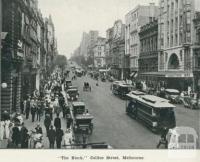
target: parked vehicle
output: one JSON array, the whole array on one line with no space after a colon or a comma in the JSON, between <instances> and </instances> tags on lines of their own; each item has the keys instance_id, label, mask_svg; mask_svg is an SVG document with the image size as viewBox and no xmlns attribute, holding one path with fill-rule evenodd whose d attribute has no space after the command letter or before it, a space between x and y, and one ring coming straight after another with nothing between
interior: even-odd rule
<instances>
[{"instance_id":1,"label":"parked vehicle","mask_svg":"<svg viewBox=\"0 0 200 162\"><path fill-rule=\"evenodd\" d=\"M127 98L126 97L126 93L127 95L132 89L133 91L133 86L129 84L124 83L126 82L117 81L113 83L111 89L112 89L112 93L118 96L123 99Z\"/></svg>"},{"instance_id":2,"label":"parked vehicle","mask_svg":"<svg viewBox=\"0 0 200 162\"><path fill-rule=\"evenodd\" d=\"M79 94L78 89L68 89L67 92L67 97L68 101L77 101L79 96Z\"/></svg>"},{"instance_id":3,"label":"parked vehicle","mask_svg":"<svg viewBox=\"0 0 200 162\"><path fill-rule=\"evenodd\" d=\"M173 128L176 126L176 122L174 110L175 106L169 103L169 101L165 99L156 96L139 93L136 92L135 94L127 94L128 100L127 98L126 106L126 110L127 114L134 118L143 122L149 128L154 132L158 132L165 127L169 128Z\"/></svg>"},{"instance_id":4,"label":"parked vehicle","mask_svg":"<svg viewBox=\"0 0 200 162\"><path fill-rule=\"evenodd\" d=\"M200 107L200 105L197 103L200 103L200 99L199 98L199 102L196 98L188 96L184 96L182 100L182 101L184 105L184 107L192 109L199 109Z\"/></svg>"},{"instance_id":5,"label":"parked vehicle","mask_svg":"<svg viewBox=\"0 0 200 162\"><path fill-rule=\"evenodd\" d=\"M83 114L85 113L77 115L75 117L75 122L73 127L74 131L74 133L80 133L78 134L86 133L88 136L88 134L92 134L93 130L93 126L92 119L94 118L93 116L89 114Z\"/></svg>"},{"instance_id":6,"label":"parked vehicle","mask_svg":"<svg viewBox=\"0 0 200 162\"><path fill-rule=\"evenodd\" d=\"M178 90L174 89L165 89L164 93L165 91L165 98L167 99L172 103L177 104L181 104L180 93Z\"/></svg>"},{"instance_id":7,"label":"parked vehicle","mask_svg":"<svg viewBox=\"0 0 200 162\"><path fill-rule=\"evenodd\" d=\"M77 115L83 114L85 111L85 103L84 102L80 102L76 101L77 102L72 102L72 108L73 116L75 117Z\"/></svg>"},{"instance_id":8,"label":"parked vehicle","mask_svg":"<svg viewBox=\"0 0 200 162\"><path fill-rule=\"evenodd\" d=\"M66 80L65 83L65 90L66 90L70 87L68 86L72 86L72 81L70 80Z\"/></svg>"},{"instance_id":9,"label":"parked vehicle","mask_svg":"<svg viewBox=\"0 0 200 162\"><path fill-rule=\"evenodd\" d=\"M197 133L194 128L188 127L176 127L172 129L169 129L167 136L168 145L168 149L197 149L198 147L198 137Z\"/></svg>"}]
</instances>

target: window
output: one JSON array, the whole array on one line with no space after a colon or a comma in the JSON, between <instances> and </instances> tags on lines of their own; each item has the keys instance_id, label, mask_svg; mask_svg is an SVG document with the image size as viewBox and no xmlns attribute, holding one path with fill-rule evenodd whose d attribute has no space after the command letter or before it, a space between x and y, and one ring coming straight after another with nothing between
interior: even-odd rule
<instances>
[{"instance_id":1,"label":"window","mask_svg":"<svg viewBox=\"0 0 200 162\"><path fill-rule=\"evenodd\" d=\"M187 142L190 143L194 143L194 138L193 134L188 134L187 137Z\"/></svg>"},{"instance_id":2,"label":"window","mask_svg":"<svg viewBox=\"0 0 200 162\"><path fill-rule=\"evenodd\" d=\"M178 138L178 143L186 143L186 134L181 134Z\"/></svg>"}]
</instances>

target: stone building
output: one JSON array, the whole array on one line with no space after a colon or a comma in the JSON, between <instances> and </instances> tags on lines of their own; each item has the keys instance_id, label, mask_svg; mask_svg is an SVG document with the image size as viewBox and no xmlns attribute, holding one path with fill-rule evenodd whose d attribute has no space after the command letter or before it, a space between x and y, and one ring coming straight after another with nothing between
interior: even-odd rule
<instances>
[{"instance_id":1,"label":"stone building","mask_svg":"<svg viewBox=\"0 0 200 162\"><path fill-rule=\"evenodd\" d=\"M197 12L195 15L195 17L193 21L194 21L195 29L195 41L193 45L194 56L193 61L194 62L193 67L194 83L194 91L199 93L199 94L200 95L200 16L200 12ZM199 96L199 99L200 97L200 96Z\"/></svg>"},{"instance_id":2,"label":"stone building","mask_svg":"<svg viewBox=\"0 0 200 162\"><path fill-rule=\"evenodd\" d=\"M138 63L139 61L139 69L138 74L139 72L139 78L147 83L151 83L155 85L156 85L157 81L156 71L157 73L158 71L158 29L158 21L155 19L151 19L153 20L149 23L141 27L140 34L139 32L140 40L140 53Z\"/></svg>"},{"instance_id":3,"label":"stone building","mask_svg":"<svg viewBox=\"0 0 200 162\"><path fill-rule=\"evenodd\" d=\"M45 76L47 64L49 69L52 64L53 58L56 53L56 47L54 32L54 27L51 31L45 23L41 13L38 8L38 0L2 0L2 16L3 20L2 25L2 32L7 33L5 38L2 43L1 56L2 73L1 78L1 82L7 84L6 88L1 89L1 107L0 111L6 110L10 113L20 111L20 108L22 101L28 94L31 95L35 89L39 90L42 77L42 72ZM51 59L50 58L48 64L46 58L47 53ZM52 27L53 25L52 19L50 23Z\"/></svg>"},{"instance_id":4,"label":"stone building","mask_svg":"<svg viewBox=\"0 0 200 162\"><path fill-rule=\"evenodd\" d=\"M21 21L22 17L21 15L24 5L25 5L23 1L17 0L3 0L2 3L2 32L6 32L7 34L6 38L4 39L2 43L1 56L1 82L7 84L7 87L1 89L1 112L6 110L10 113L13 111L17 111L20 109L21 93L22 66L24 59L22 42L21 29Z\"/></svg>"},{"instance_id":5,"label":"stone building","mask_svg":"<svg viewBox=\"0 0 200 162\"><path fill-rule=\"evenodd\" d=\"M105 46L106 38L98 37L96 42L93 48L94 58L94 67L98 69L101 68L105 68L106 64L105 53Z\"/></svg>"},{"instance_id":6,"label":"stone building","mask_svg":"<svg viewBox=\"0 0 200 162\"><path fill-rule=\"evenodd\" d=\"M158 21L159 26L158 43L159 52L158 57L158 68L160 79L165 83L166 87L171 88L182 90L187 90L194 87L193 80L193 73L192 71L193 63L192 59L194 54L193 55L192 45L194 41L194 25L193 20L195 15L196 7L198 7L199 0L160 0L159 16Z\"/></svg>"},{"instance_id":7,"label":"stone building","mask_svg":"<svg viewBox=\"0 0 200 162\"><path fill-rule=\"evenodd\" d=\"M125 24L123 24L121 20L118 20L114 22L113 29L112 45L111 50L112 63L111 70L112 74L118 79L124 79L124 64L125 46Z\"/></svg>"},{"instance_id":8,"label":"stone building","mask_svg":"<svg viewBox=\"0 0 200 162\"><path fill-rule=\"evenodd\" d=\"M158 7L153 4L155 3L152 3L148 6L139 5L132 10L128 12L125 16L125 26L126 24L125 32L125 56L128 58L126 64L129 64L130 66L130 72L132 77L136 76L138 69L138 61L140 50L140 44L139 35L140 27L150 22L150 18L157 17L158 13Z\"/></svg>"}]
</instances>

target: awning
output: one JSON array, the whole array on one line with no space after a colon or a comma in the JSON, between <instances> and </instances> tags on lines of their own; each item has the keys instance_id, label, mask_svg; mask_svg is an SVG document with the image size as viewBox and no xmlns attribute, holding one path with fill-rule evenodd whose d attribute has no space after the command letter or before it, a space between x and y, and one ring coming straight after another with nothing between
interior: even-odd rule
<instances>
[{"instance_id":1,"label":"awning","mask_svg":"<svg viewBox=\"0 0 200 162\"><path fill-rule=\"evenodd\" d=\"M193 77L193 73L192 72L178 71L162 71L158 72L150 72L142 73L139 75L150 76L162 77L169 78L189 78Z\"/></svg>"},{"instance_id":2,"label":"awning","mask_svg":"<svg viewBox=\"0 0 200 162\"><path fill-rule=\"evenodd\" d=\"M135 71L131 73L130 76L131 77L137 77L137 71Z\"/></svg>"}]
</instances>

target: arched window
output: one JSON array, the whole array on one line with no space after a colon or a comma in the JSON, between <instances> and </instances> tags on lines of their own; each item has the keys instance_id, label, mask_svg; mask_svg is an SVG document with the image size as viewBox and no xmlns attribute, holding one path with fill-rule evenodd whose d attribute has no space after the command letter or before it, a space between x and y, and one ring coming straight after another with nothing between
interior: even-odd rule
<instances>
[{"instance_id":1,"label":"arched window","mask_svg":"<svg viewBox=\"0 0 200 162\"><path fill-rule=\"evenodd\" d=\"M176 54L172 54L169 59L168 65L168 69L179 69L179 60L177 55Z\"/></svg>"}]
</instances>

